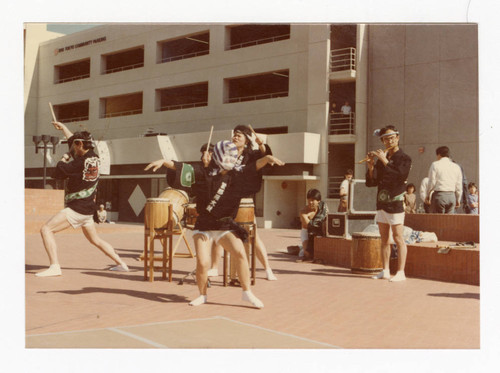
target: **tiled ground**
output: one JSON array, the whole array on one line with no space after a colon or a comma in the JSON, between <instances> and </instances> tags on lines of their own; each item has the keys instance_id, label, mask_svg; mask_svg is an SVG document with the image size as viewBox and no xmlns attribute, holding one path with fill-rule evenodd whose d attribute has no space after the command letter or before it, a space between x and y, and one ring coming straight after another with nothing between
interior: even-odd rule
<instances>
[{"instance_id":1,"label":"tiled ground","mask_svg":"<svg viewBox=\"0 0 500 373\"><path fill-rule=\"evenodd\" d=\"M158 280L152 283L143 280L143 265L137 258L143 250L142 227L130 225L129 229L104 230L102 237L112 244L133 270L127 274L107 271L112 262L88 243L81 234L61 234L57 236L63 276L54 278L38 278L33 274L46 266L48 261L39 235L26 235L26 347L47 347L56 346L77 347L146 348L150 347L187 348L328 348L361 349L478 349L480 345L479 287L411 278L402 283L391 283L353 274L347 269L321 265L295 263L295 257L286 254L286 246L298 244L299 231L276 229L259 231L267 246L271 264L278 278L275 282L264 280L265 274L259 264L254 292L266 305L262 310L252 309L242 302L240 288L222 286L221 277L214 280L209 292L209 304L190 308L187 303L199 294L190 276L182 286L177 282L196 266L194 258L175 258L174 263L174 279L173 283ZM70 332L79 331L78 344L73 344ZM154 343L149 345L137 338L130 338L131 333ZM97 338L90 330L113 337ZM238 336L238 343L234 342L230 335ZM187 252L182 243L180 252ZM144 323L158 326L144 327ZM164 340L163 333L171 337ZM177 328L173 333L172 324Z\"/></svg>"}]
</instances>

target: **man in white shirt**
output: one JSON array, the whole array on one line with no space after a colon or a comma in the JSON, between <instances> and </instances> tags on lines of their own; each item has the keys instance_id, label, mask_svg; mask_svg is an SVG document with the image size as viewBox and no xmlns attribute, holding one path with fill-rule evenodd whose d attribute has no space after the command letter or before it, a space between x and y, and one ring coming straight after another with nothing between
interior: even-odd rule
<instances>
[{"instance_id":1,"label":"man in white shirt","mask_svg":"<svg viewBox=\"0 0 500 373\"><path fill-rule=\"evenodd\" d=\"M341 110L342 114L347 115L349 115L351 112L351 106L350 106L348 101L346 101L344 105L341 108Z\"/></svg>"},{"instance_id":2,"label":"man in white shirt","mask_svg":"<svg viewBox=\"0 0 500 373\"><path fill-rule=\"evenodd\" d=\"M431 204L431 213L437 213L454 214L455 208L459 207L462 194L462 173L460 167L449 158L449 147L442 146L436 149L437 161L433 162L429 170L428 178L429 178L426 195L426 202Z\"/></svg>"},{"instance_id":3,"label":"man in white shirt","mask_svg":"<svg viewBox=\"0 0 500 373\"><path fill-rule=\"evenodd\" d=\"M427 177L426 177L422 180L419 191L419 195L424 205L423 205L425 213L430 213L430 203L427 203L427 187L429 182L429 178Z\"/></svg>"}]
</instances>

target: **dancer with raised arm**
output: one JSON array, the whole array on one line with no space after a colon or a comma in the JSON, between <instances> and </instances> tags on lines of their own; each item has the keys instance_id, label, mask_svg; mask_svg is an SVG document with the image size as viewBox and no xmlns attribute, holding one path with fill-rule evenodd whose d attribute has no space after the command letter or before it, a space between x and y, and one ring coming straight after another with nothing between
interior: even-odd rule
<instances>
[{"instance_id":1,"label":"dancer with raised arm","mask_svg":"<svg viewBox=\"0 0 500 373\"><path fill-rule=\"evenodd\" d=\"M49 257L50 265L48 269L35 274L39 277L60 276L62 273L57 254L57 247L54 234L71 226L75 228L82 227L82 231L89 242L98 248L106 255L112 259L117 265L109 269L117 271L128 271L128 266L116 253L111 245L98 236L94 224L93 215L96 210L95 198L99 177L99 158L93 151L93 140L91 134L86 131L72 133L62 122L53 121L54 128L62 131L68 140L69 152L65 154L57 164L53 177L59 179L68 179L67 193L65 197L65 208L54 216L42 226L41 233L45 249Z\"/></svg>"},{"instance_id":2,"label":"dancer with raised arm","mask_svg":"<svg viewBox=\"0 0 500 373\"><path fill-rule=\"evenodd\" d=\"M267 164L284 165L281 161L270 155L260 158L240 172L234 170L237 159L237 148L231 141L220 141L215 145L213 155L209 151L203 153L203 164L190 164L161 159L150 163L145 169L155 171L163 167L175 172L175 178L180 184L191 188L192 193L196 196L196 209L198 214L193 233L193 238L197 255L196 278L200 295L189 304L196 307L207 302L207 283L212 243L218 243L236 259L238 273L243 291L242 300L249 302L256 308L263 308L263 303L250 291L250 278L248 262L245 252L243 243L248 237L248 232L234 221L239 208L241 198L254 192L254 185L247 181L256 176L259 170ZM204 164L210 165L205 168Z\"/></svg>"}]
</instances>

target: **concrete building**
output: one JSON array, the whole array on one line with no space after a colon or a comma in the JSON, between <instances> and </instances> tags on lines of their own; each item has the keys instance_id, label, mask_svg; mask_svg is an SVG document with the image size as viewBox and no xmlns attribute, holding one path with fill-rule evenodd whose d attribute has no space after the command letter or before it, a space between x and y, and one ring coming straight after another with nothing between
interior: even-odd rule
<instances>
[{"instance_id":1,"label":"concrete building","mask_svg":"<svg viewBox=\"0 0 500 373\"><path fill-rule=\"evenodd\" d=\"M369 151L381 145L372 135L374 129L393 123L401 132L401 147L415 160L409 181L418 184L435 158L434 148L448 144L455 159L462 164L469 179L478 182L478 94L477 25L373 25L357 24L204 25L123 24L102 26L38 43L37 53L25 51L25 71L30 71L25 92L25 137L26 187L43 187L43 152L35 154L33 135L59 135L51 124L50 102L57 118L73 130L88 129L98 141L99 155L110 164L110 171L101 177L98 200L112 202L112 220L143 222L143 208L146 198L157 196L165 186L164 176L145 173L142 168L150 161L163 158L197 162L201 144L206 143L211 125L215 127L213 141L229 139L235 124L250 124L271 147L275 155L287 163L283 168L267 168L262 189L256 196L256 214L263 227L293 227L304 203L307 190L314 187L320 190L331 210L337 210L339 185L347 168L355 169L355 178L364 179L365 166L357 163ZM61 144L46 165L53 167L67 147ZM339 111L347 101L351 109L348 115ZM33 26L28 23L26 46ZM51 187L64 187L49 180Z\"/></svg>"}]
</instances>

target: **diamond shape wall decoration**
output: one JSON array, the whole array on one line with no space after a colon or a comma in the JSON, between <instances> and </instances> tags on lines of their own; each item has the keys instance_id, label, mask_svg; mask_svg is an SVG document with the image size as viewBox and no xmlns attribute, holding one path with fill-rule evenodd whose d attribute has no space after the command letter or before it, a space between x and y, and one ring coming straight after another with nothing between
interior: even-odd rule
<instances>
[{"instance_id":1,"label":"diamond shape wall decoration","mask_svg":"<svg viewBox=\"0 0 500 373\"><path fill-rule=\"evenodd\" d=\"M140 214L143 209L145 204L147 201L147 199L139 185L136 185L136 186L129 198L128 201L133 210L137 217Z\"/></svg>"}]
</instances>

